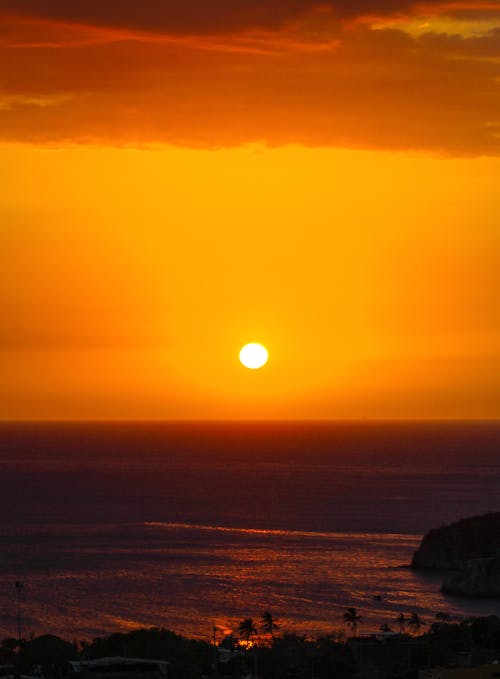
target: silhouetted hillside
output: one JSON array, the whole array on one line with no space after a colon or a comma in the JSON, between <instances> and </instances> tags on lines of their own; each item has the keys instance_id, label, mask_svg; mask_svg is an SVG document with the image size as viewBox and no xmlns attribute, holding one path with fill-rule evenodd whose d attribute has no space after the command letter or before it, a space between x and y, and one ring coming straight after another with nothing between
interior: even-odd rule
<instances>
[{"instance_id":1,"label":"silhouetted hillside","mask_svg":"<svg viewBox=\"0 0 500 679\"><path fill-rule=\"evenodd\" d=\"M423 538L418 550L414 553L411 566L416 569L436 569L443 570L462 569L470 559L490 558L497 556L500 552L500 513L489 513L484 515L467 518L440 528L430 530Z\"/></svg>"}]
</instances>

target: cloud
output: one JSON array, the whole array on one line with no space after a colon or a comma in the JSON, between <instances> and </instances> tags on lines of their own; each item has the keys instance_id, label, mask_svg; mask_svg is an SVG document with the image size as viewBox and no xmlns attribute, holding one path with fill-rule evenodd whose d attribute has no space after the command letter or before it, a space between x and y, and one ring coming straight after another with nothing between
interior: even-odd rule
<instances>
[{"instance_id":1,"label":"cloud","mask_svg":"<svg viewBox=\"0 0 500 679\"><path fill-rule=\"evenodd\" d=\"M500 154L499 116L500 32L493 24L479 36L441 33L434 29L415 34L405 28L404 16L393 29L365 22L341 22L331 8L347 17L348 4L332 3L298 16L310 3L303 1L276 3L271 21L255 2L215 3L211 14L201 7L188 32L188 16L179 3L156 3L144 7L141 27L135 22L137 3L124 3L120 20L124 27L110 26L113 3L73 2L15 2L19 10L33 13L30 17L5 17L0 38L0 80L4 85L0 108L0 139L41 143L90 142L113 144L174 144L209 148L263 141L271 145L298 143L315 146L347 146L353 148L420 149L457 154ZM409 4L401 2L349 2L358 12L403 10ZM155 11L159 13L154 34L145 30ZM262 27L249 29L249 16L260 17ZM223 16L216 32L208 30L218 12ZM226 18L244 12L247 19L237 24ZM435 4L435 11L451 11L449 6ZM0 2L2 9L14 8L14 3ZM33 17L44 9L44 18ZM162 25L172 32L159 32Z\"/></svg>"},{"instance_id":2,"label":"cloud","mask_svg":"<svg viewBox=\"0 0 500 679\"><path fill-rule=\"evenodd\" d=\"M56 106L60 105L72 97L62 94L60 95L36 96L14 95L0 96L0 111L8 111L22 107L38 107L42 108Z\"/></svg>"},{"instance_id":3,"label":"cloud","mask_svg":"<svg viewBox=\"0 0 500 679\"><path fill-rule=\"evenodd\" d=\"M339 18L350 18L367 15L372 16L406 13L416 6L422 6L431 11L444 7L449 11L474 12L499 8L499 2L453 2L445 3L432 0L422 3L409 0L320 0L245 0L169 0L165 2L154 0L70 0L0 0L0 11L7 14L98 26L116 27L181 34L217 34L259 28L274 30L317 8L329 11Z\"/></svg>"}]
</instances>

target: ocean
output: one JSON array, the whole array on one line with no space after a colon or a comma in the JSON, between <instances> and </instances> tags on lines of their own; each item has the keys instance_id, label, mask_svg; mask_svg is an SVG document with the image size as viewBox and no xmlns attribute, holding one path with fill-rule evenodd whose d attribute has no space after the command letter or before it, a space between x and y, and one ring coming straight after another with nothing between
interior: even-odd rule
<instances>
[{"instance_id":1,"label":"ocean","mask_svg":"<svg viewBox=\"0 0 500 679\"><path fill-rule=\"evenodd\" d=\"M500 614L500 601L458 598L440 594L440 575L414 572L406 567L423 534L429 529L463 517L500 510L500 423L342 423L5 423L0 425L0 635L17 636L18 604L16 582L22 583L21 620L23 636L51 633L70 639L82 639L143 626L164 626L186 635L210 639L214 623L221 638L245 617L259 618L266 609L279 619L282 630L317 636L341 629L345 607L354 606L363 617L360 632L374 632L383 622L395 625L397 614L418 612L429 624L439 610L458 616Z\"/></svg>"}]
</instances>

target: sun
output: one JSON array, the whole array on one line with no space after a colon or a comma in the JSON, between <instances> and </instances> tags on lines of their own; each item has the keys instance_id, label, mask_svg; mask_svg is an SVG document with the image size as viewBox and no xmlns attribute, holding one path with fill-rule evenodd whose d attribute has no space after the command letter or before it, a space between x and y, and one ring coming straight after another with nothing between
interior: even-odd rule
<instances>
[{"instance_id":1,"label":"sun","mask_svg":"<svg viewBox=\"0 0 500 679\"><path fill-rule=\"evenodd\" d=\"M240 362L246 367L253 370L263 367L268 362L268 351L261 343L249 343L242 347L239 354Z\"/></svg>"}]
</instances>

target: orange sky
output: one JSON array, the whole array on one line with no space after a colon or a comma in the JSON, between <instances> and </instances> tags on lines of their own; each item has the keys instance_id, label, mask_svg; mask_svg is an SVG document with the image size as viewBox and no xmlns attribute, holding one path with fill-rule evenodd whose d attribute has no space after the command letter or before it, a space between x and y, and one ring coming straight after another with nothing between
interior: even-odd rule
<instances>
[{"instance_id":1,"label":"orange sky","mask_svg":"<svg viewBox=\"0 0 500 679\"><path fill-rule=\"evenodd\" d=\"M500 172L500 2L402 2L398 0L312 3L307 0L279 0L274 4L247 0L186 3L0 0L0 309L0 418L15 418L456 418L500 417L500 210L498 199ZM247 341L262 341L270 351L270 363L254 373L238 365L238 350Z\"/></svg>"}]
</instances>

